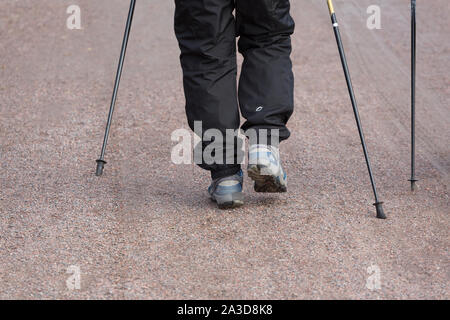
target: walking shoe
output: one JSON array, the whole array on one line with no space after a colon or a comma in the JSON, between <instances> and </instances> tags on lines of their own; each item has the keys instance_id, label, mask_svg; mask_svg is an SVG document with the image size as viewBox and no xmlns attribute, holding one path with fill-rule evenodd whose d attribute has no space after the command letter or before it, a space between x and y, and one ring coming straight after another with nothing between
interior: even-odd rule
<instances>
[{"instance_id":1,"label":"walking shoe","mask_svg":"<svg viewBox=\"0 0 450 320\"><path fill-rule=\"evenodd\" d=\"M211 185L208 189L208 193L209 193L212 200L215 201L220 209L226 209L239 207L243 205L243 195L242 191L243 187L243 173L241 169L238 173L232 176L222 178L214 180Z\"/></svg>"},{"instance_id":2,"label":"walking shoe","mask_svg":"<svg viewBox=\"0 0 450 320\"><path fill-rule=\"evenodd\" d=\"M279 149L273 146L263 145L252 145L249 149L249 157L248 174L251 179L254 180L254 189L256 192L277 193L287 192L287 176L282 167L280 162Z\"/></svg>"}]
</instances>

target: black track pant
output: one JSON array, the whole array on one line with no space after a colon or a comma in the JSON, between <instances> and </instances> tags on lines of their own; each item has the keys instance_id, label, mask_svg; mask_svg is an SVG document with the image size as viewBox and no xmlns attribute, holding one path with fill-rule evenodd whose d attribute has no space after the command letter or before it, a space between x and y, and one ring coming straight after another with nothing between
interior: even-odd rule
<instances>
[{"instance_id":1,"label":"black track pant","mask_svg":"<svg viewBox=\"0 0 450 320\"><path fill-rule=\"evenodd\" d=\"M175 0L176 7L175 18L175 31L181 51L181 61L186 102L186 111L189 125L194 131L194 121L201 121L203 132L208 129L217 129L223 132L227 129L238 129L240 124L239 108L246 121L241 128L245 131L251 129L257 130L266 129L270 134L270 129L278 129L280 141L287 139L290 134L286 124L293 111L293 90L294 82L290 57L291 49L291 35L294 31L294 22L290 15L290 0ZM214 163L199 165L205 169L210 170L214 179L236 173L240 168L239 164L230 165ZM238 48L244 59L240 80L237 89L236 37L239 37ZM199 146L205 148L209 143L205 141Z\"/></svg>"}]
</instances>

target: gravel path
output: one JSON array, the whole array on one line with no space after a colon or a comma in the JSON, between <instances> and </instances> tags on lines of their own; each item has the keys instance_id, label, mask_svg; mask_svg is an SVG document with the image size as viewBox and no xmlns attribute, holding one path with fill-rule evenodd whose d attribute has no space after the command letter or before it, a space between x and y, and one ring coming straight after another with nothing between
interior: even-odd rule
<instances>
[{"instance_id":1,"label":"gravel path","mask_svg":"<svg viewBox=\"0 0 450 320\"><path fill-rule=\"evenodd\" d=\"M3 0L0 9L0 298L46 299L93 298L156 299L208 298L212 299L387 298L399 299L428 298L449 299L449 179L450 165L449 56L448 35L450 31L447 0L426 1L418 7L418 160L419 190L413 195L409 190L409 0L381 0L382 30L366 29L366 9L373 0L335 0L335 4L376 177L389 219L385 221L375 219L371 190L325 1L292 0L292 13L297 22L293 58L296 81L296 110L289 124L293 137L282 145L283 160L289 176L289 193L281 195L258 195L252 192L250 181L246 176L246 207L222 212L205 196L209 176L193 165L173 165L170 159L172 131L187 127L177 46L173 33L173 0L138 1L134 23L108 150L106 172L100 179L94 176L95 162L98 158L129 1L47 0ZM74 2L81 7L83 30L66 29L66 8ZM81 271L80 289L70 290L66 283L71 265ZM380 277L381 288L372 290L366 287L371 267Z\"/></svg>"}]
</instances>

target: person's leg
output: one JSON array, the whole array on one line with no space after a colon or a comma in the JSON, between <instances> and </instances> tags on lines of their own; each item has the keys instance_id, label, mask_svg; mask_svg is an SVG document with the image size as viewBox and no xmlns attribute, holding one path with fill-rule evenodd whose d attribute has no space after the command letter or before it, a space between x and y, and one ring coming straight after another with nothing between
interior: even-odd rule
<instances>
[{"instance_id":1,"label":"person's leg","mask_svg":"<svg viewBox=\"0 0 450 320\"><path fill-rule=\"evenodd\" d=\"M261 129L267 129L270 136L270 129L279 129L279 137L280 141L287 139L290 133L286 125L293 111L293 99L294 80L290 56L291 52L291 35L294 31L295 24L290 14L290 5L289 0L236 0L237 27L239 36L239 51L244 57L239 86L239 100L241 112L246 121L242 127L243 130L253 129L257 131ZM270 137L266 142L270 144Z\"/></svg>"},{"instance_id":2,"label":"person's leg","mask_svg":"<svg viewBox=\"0 0 450 320\"><path fill-rule=\"evenodd\" d=\"M194 131L194 122L201 121L203 132L209 129L217 129L225 133L226 129L238 129L240 121L237 100L236 75L237 71L236 60L236 38L235 19L233 15L234 5L234 0L175 0L176 7L175 16L175 31L181 51L181 63L183 71L184 86L186 101L186 111L189 125ZM199 166L211 171L213 179L217 179L233 175L240 171L240 167L235 156L234 164L227 164L213 163L208 165L204 163ZM208 141L204 141L200 147L204 149L208 145ZM233 148L231 145L226 148Z\"/></svg>"},{"instance_id":3,"label":"person's leg","mask_svg":"<svg viewBox=\"0 0 450 320\"><path fill-rule=\"evenodd\" d=\"M240 36L239 43L239 51L245 56L239 86L239 100L241 112L247 120L241 128L247 132L250 140L248 174L254 181L254 189L258 192L287 192L287 176L281 165L278 143L288 138L290 133L286 125L293 111L294 97L293 99L294 80L290 56L291 52L291 36L294 31L295 25L290 15L290 5L289 0L236 0L238 32ZM270 134L273 129L277 130L274 135ZM257 140L253 140L256 132Z\"/></svg>"}]
</instances>

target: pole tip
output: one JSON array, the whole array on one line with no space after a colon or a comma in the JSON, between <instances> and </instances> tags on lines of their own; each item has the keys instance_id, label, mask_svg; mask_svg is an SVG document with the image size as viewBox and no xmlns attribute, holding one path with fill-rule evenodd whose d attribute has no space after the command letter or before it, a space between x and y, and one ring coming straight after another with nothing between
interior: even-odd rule
<instances>
[{"instance_id":1,"label":"pole tip","mask_svg":"<svg viewBox=\"0 0 450 320\"><path fill-rule=\"evenodd\" d=\"M412 179L407 180L411 182L411 191L415 191L416 189L416 183L418 180L414 178L410 178Z\"/></svg>"},{"instance_id":2,"label":"pole tip","mask_svg":"<svg viewBox=\"0 0 450 320\"><path fill-rule=\"evenodd\" d=\"M101 176L103 173L104 166L107 162L101 159L97 159L99 160L96 160L97 164L96 172L96 176Z\"/></svg>"},{"instance_id":3,"label":"pole tip","mask_svg":"<svg viewBox=\"0 0 450 320\"><path fill-rule=\"evenodd\" d=\"M377 217L379 219L385 219L387 218L385 214L382 206L383 202L378 202L373 205L376 207Z\"/></svg>"}]
</instances>

